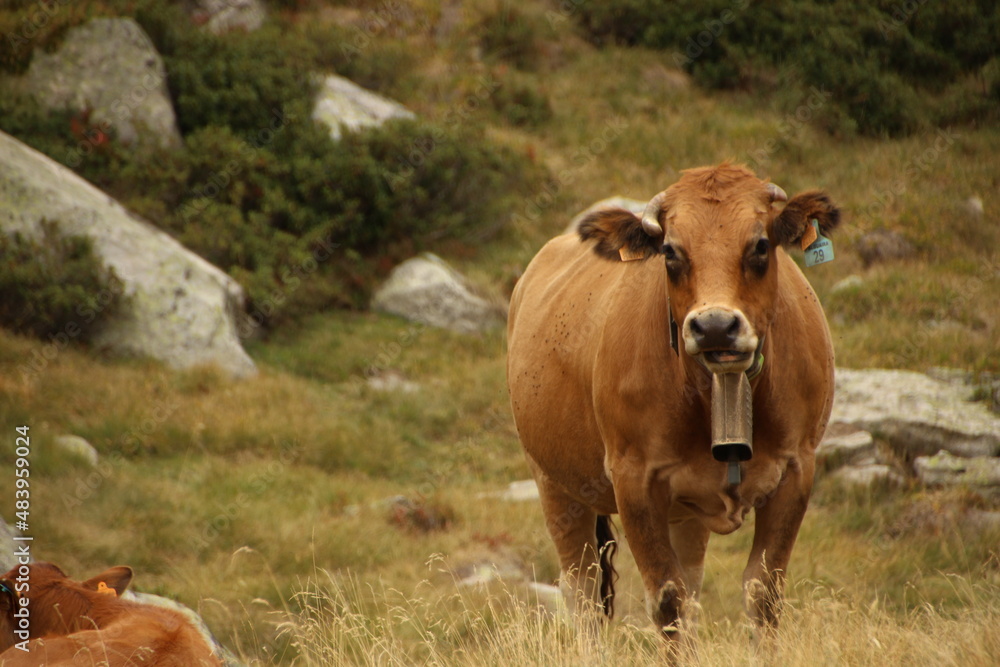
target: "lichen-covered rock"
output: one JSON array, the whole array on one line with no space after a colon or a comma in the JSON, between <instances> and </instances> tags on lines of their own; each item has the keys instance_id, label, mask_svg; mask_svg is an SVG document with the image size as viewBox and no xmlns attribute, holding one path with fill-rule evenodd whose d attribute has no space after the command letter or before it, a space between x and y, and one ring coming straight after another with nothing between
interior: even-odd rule
<instances>
[{"instance_id":1,"label":"lichen-covered rock","mask_svg":"<svg viewBox=\"0 0 1000 667\"><path fill-rule=\"evenodd\" d=\"M462 333L474 333L501 326L503 309L472 293L466 285L463 277L436 255L426 253L402 263L393 270L385 284L376 293L372 302L373 309L397 315L413 321Z\"/></svg>"},{"instance_id":2,"label":"lichen-covered rock","mask_svg":"<svg viewBox=\"0 0 1000 667\"><path fill-rule=\"evenodd\" d=\"M984 403L968 401L969 392L963 387L933 379L921 373L891 370L858 370L838 369L836 375L836 391L831 424L847 424L870 432L886 442L907 461L919 456L930 456L942 449L959 456L1000 456L1000 417L992 413Z\"/></svg>"},{"instance_id":3,"label":"lichen-covered rock","mask_svg":"<svg viewBox=\"0 0 1000 667\"><path fill-rule=\"evenodd\" d=\"M1000 496L1000 457L957 457L945 451L940 451L935 456L917 458L913 465L919 480L929 486L964 486L981 491L985 490Z\"/></svg>"},{"instance_id":4,"label":"lichen-covered rock","mask_svg":"<svg viewBox=\"0 0 1000 667\"><path fill-rule=\"evenodd\" d=\"M92 127L113 129L118 141L127 146L179 147L182 143L166 82L166 72L162 59L141 27L131 18L98 18L68 30L58 49L51 53L35 51L23 85L45 107L51 109L68 109L85 116L86 123Z\"/></svg>"},{"instance_id":5,"label":"lichen-covered rock","mask_svg":"<svg viewBox=\"0 0 1000 667\"><path fill-rule=\"evenodd\" d=\"M121 353L149 356L178 368L213 363L235 376L248 376L257 370L238 340L235 318L243 311L244 293L241 286L223 272L185 248L167 234L137 218L108 196L63 166L0 131L0 233L37 235L43 220L57 222L62 233L91 237L95 254L122 279L127 300L94 336L93 344ZM80 317L92 317L91 312L83 312Z\"/></svg>"},{"instance_id":6,"label":"lichen-covered rock","mask_svg":"<svg viewBox=\"0 0 1000 667\"><path fill-rule=\"evenodd\" d=\"M331 137L338 141L344 129L352 131L368 127L376 127L391 119L414 119L415 114L398 103L359 86L348 79L335 75L328 75L322 78L322 83L313 108L312 119L329 127Z\"/></svg>"},{"instance_id":7,"label":"lichen-covered rock","mask_svg":"<svg viewBox=\"0 0 1000 667\"><path fill-rule=\"evenodd\" d=\"M200 23L208 30L214 34L220 34L236 30L251 32L260 28L266 17L266 10L261 0L197 0L192 15L196 22Z\"/></svg>"},{"instance_id":8,"label":"lichen-covered rock","mask_svg":"<svg viewBox=\"0 0 1000 667\"><path fill-rule=\"evenodd\" d=\"M868 487L878 484L897 486L904 484L905 477L889 465L877 463L863 465L850 465L842 467L833 473L834 477L850 485Z\"/></svg>"},{"instance_id":9,"label":"lichen-covered rock","mask_svg":"<svg viewBox=\"0 0 1000 667\"><path fill-rule=\"evenodd\" d=\"M876 462L876 454L874 440L871 434L867 431L850 427L838 429L834 426L827 434L821 442L816 452L818 461L830 466L867 464Z\"/></svg>"},{"instance_id":10,"label":"lichen-covered rock","mask_svg":"<svg viewBox=\"0 0 1000 667\"><path fill-rule=\"evenodd\" d=\"M615 208L622 208L630 211L640 217L644 211L647 202L628 198L620 196L614 196L596 202L575 216L563 231L564 234L572 234L577 232L579 224L587 215L600 210Z\"/></svg>"}]
</instances>

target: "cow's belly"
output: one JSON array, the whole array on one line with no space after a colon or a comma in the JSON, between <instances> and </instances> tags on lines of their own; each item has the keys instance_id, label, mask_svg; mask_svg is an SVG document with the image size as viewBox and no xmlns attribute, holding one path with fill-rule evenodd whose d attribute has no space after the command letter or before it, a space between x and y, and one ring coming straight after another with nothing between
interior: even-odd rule
<instances>
[{"instance_id":1,"label":"cow's belly","mask_svg":"<svg viewBox=\"0 0 1000 667\"><path fill-rule=\"evenodd\" d=\"M743 482L735 488L728 484L726 465L712 461L711 466L684 464L664 471L657 475L661 493L667 495L666 502L670 504L667 515L670 523L696 519L700 521L713 532L726 535L741 527L750 509L763 507L779 488L789 468L799 465L795 459L780 459L764 456L757 456L742 465Z\"/></svg>"}]
</instances>

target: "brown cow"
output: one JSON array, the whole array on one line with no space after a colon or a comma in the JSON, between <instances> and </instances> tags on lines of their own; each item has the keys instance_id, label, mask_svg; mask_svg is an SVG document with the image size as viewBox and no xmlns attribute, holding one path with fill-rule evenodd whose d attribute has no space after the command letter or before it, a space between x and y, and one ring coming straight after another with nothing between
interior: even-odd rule
<instances>
[{"instance_id":1,"label":"brown cow","mask_svg":"<svg viewBox=\"0 0 1000 667\"><path fill-rule=\"evenodd\" d=\"M72 666L103 665L109 667L157 666L164 667L222 666L201 634L177 611L120 599L132 579L133 571L125 566L113 567L83 582L72 581L57 567L49 563L36 563L26 567L28 572L15 568L0 579L0 663L3 667ZM21 624L24 613L18 611L27 607L27 623ZM27 624L27 640L15 631L24 629Z\"/></svg>"},{"instance_id":2,"label":"brown cow","mask_svg":"<svg viewBox=\"0 0 1000 667\"><path fill-rule=\"evenodd\" d=\"M814 218L824 233L837 226L840 212L822 192L805 192L789 200L779 187L758 179L744 167L728 164L685 171L679 181L652 199L641 219L621 208L594 212L579 224L579 235L563 235L548 242L527 267L512 296L508 329L508 383L517 430L540 491L547 526L558 552L566 595L602 604L608 617L613 611L613 545L608 515L618 513L643 580L649 614L667 637L676 637L686 618L690 622L703 577L703 563L710 531L726 535L740 527L749 509L755 508L756 532L743 580L747 611L760 627L777 623L786 568L812 490L815 451L826 427L833 399L834 361L829 329L817 297L784 247L799 241ZM752 374L752 458L739 464L716 461L711 450L712 373Z\"/></svg>"}]
</instances>

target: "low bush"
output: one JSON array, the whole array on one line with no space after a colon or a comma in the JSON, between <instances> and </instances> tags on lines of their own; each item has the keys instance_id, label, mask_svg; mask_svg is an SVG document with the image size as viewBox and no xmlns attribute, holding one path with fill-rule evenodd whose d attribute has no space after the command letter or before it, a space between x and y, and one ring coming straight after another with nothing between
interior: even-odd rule
<instances>
[{"instance_id":1,"label":"low bush","mask_svg":"<svg viewBox=\"0 0 1000 667\"><path fill-rule=\"evenodd\" d=\"M94 253L91 240L86 237L61 234L57 222L43 221L38 238L18 233L9 236L0 234L0 326L12 331L41 338L63 333L78 340L86 340L94 330L120 307L123 297L123 284L113 270L105 267Z\"/></svg>"},{"instance_id":2,"label":"low bush","mask_svg":"<svg viewBox=\"0 0 1000 667\"><path fill-rule=\"evenodd\" d=\"M746 0L677 0L668 4L652 0L622 0L611 3L582 3L575 14L592 41L601 45L609 42L663 49L672 63L687 70L699 84L709 88L769 89L777 81L798 80L805 89L814 86L830 91L833 107L825 114L827 130L855 131L872 136L902 136L932 124L994 117L989 105L982 104L983 92L967 86L957 88L939 102L938 97L963 77L972 76L998 78L985 67L995 54L1000 35L1000 7L987 0L966 0L954 3L893 2L889 0L861 5L843 0L801 2L788 0L753 5Z\"/></svg>"},{"instance_id":3,"label":"low bush","mask_svg":"<svg viewBox=\"0 0 1000 667\"><path fill-rule=\"evenodd\" d=\"M30 99L0 99L0 127L73 168L139 214L168 230L187 246L232 275L247 288L255 320L272 327L328 307L363 307L376 277L400 258L446 239L473 244L497 233L506 224L510 200L528 195L542 178L525 156L486 140L473 118L439 124L422 121L397 121L365 132L347 132L334 144L327 129L310 119L315 89L311 73L328 71L331 58L346 67L361 68L368 54L344 61L349 52L336 48L347 33L339 29L300 29L277 18L256 32L215 36L198 29L177 6L140 0L133 13L163 56L184 145L182 150L139 155L109 138L96 151L86 140L86 118L41 112ZM547 99L531 90L516 90L505 102L503 112L515 124L534 123L548 116ZM372 69L384 85L396 79ZM380 54L393 50L382 44Z\"/></svg>"}]
</instances>

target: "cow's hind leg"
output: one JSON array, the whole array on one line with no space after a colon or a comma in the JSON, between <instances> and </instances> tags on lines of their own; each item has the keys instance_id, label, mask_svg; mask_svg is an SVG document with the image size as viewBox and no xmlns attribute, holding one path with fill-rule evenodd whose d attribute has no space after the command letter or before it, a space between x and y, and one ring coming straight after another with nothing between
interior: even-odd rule
<instances>
[{"instance_id":1,"label":"cow's hind leg","mask_svg":"<svg viewBox=\"0 0 1000 667\"><path fill-rule=\"evenodd\" d=\"M548 531L557 550L561 570L560 587L570 607L580 613L591 616L599 609L610 615L613 604L613 571L610 560L615 548L610 527L610 519L605 516L598 517L595 511L584 503L573 498L541 472L536 470L535 475Z\"/></svg>"}]
</instances>

